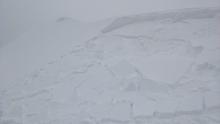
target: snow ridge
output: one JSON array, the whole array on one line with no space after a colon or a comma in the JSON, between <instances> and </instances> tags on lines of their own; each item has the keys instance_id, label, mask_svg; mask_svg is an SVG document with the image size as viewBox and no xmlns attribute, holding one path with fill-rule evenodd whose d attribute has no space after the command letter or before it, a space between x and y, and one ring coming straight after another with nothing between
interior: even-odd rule
<instances>
[{"instance_id":1,"label":"snow ridge","mask_svg":"<svg viewBox=\"0 0 220 124\"><path fill-rule=\"evenodd\" d=\"M109 26L105 27L102 31L103 33L107 33L130 24L139 23L147 21L156 21L168 19L172 20L173 22L182 21L188 19L195 19L208 18L213 17L220 13L220 8L207 8L203 9L199 8L200 9L183 9L176 11L172 11L156 12L144 14L130 16L126 16L115 19Z\"/></svg>"}]
</instances>

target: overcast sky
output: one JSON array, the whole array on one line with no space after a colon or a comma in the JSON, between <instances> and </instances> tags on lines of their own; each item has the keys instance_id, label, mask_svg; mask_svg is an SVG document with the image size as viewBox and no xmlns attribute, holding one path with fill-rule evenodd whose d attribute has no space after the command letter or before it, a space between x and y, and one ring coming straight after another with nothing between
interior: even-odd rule
<instances>
[{"instance_id":1,"label":"overcast sky","mask_svg":"<svg viewBox=\"0 0 220 124\"><path fill-rule=\"evenodd\" d=\"M0 0L0 44L12 40L18 36L22 32L27 29L30 25L34 25L38 23L51 21L55 20L60 17L66 16L71 17L77 20L85 21L94 21L110 17L125 15L140 13L155 11L171 9L189 8L200 7L205 7L220 6L220 0Z\"/></svg>"}]
</instances>

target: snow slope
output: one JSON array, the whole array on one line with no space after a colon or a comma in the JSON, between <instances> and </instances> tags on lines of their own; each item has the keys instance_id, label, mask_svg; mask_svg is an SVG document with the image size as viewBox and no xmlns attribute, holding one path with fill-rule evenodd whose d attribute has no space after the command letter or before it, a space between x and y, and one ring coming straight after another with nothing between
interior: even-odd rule
<instances>
[{"instance_id":1,"label":"snow slope","mask_svg":"<svg viewBox=\"0 0 220 124\"><path fill-rule=\"evenodd\" d=\"M0 78L3 83L7 84L23 77L30 72L35 70L61 56L65 54L70 51L74 47L93 37L98 34L100 29L105 25L105 23L97 25L98 24L88 24L76 21L72 19L65 18L61 18L49 24L44 24L38 27L33 28L28 31L11 43L5 46L0 49Z\"/></svg>"},{"instance_id":2,"label":"snow slope","mask_svg":"<svg viewBox=\"0 0 220 124\"><path fill-rule=\"evenodd\" d=\"M220 8L206 8L204 9L188 9L165 12L159 12L123 17L87 24L77 22L67 18L58 19L56 23L28 32L12 44L9 45L0 51L1 82L0 95L0 123L5 124L119 124L207 124L216 124L220 123L220 49L220 27L219 23L220 19Z\"/></svg>"}]
</instances>

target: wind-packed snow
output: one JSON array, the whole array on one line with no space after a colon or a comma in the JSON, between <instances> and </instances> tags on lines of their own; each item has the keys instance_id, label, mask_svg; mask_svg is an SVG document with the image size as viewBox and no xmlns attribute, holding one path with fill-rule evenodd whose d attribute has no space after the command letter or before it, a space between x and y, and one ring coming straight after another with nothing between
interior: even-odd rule
<instances>
[{"instance_id":1,"label":"wind-packed snow","mask_svg":"<svg viewBox=\"0 0 220 124\"><path fill-rule=\"evenodd\" d=\"M220 19L220 8L209 8L207 9L188 9L166 12L162 12L129 16L106 20L95 23L82 23L69 18L62 17L51 24L31 30L10 44L0 49L0 124L220 124L220 117L220 27L219 23Z\"/></svg>"}]
</instances>

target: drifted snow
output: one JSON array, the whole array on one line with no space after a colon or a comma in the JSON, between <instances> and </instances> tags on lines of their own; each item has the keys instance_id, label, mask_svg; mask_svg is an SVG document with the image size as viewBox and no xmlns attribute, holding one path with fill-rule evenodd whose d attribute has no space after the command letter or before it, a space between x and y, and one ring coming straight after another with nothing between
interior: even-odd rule
<instances>
[{"instance_id":1,"label":"drifted snow","mask_svg":"<svg viewBox=\"0 0 220 124\"><path fill-rule=\"evenodd\" d=\"M218 8L211 8L207 9L193 9L170 12L155 13L143 15L139 15L111 20L95 23L85 24L63 18L51 26L29 32L22 37L18 39L19 42L9 45L1 50L0 63L1 70L0 107L0 124L162 124L216 124L220 123L220 46L220 29L219 25L220 17L220 13Z\"/></svg>"}]
</instances>

